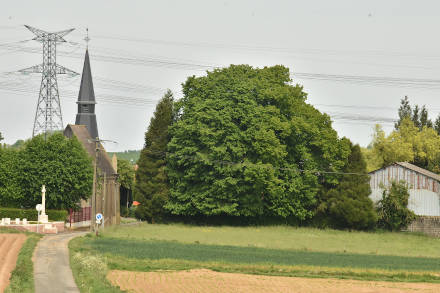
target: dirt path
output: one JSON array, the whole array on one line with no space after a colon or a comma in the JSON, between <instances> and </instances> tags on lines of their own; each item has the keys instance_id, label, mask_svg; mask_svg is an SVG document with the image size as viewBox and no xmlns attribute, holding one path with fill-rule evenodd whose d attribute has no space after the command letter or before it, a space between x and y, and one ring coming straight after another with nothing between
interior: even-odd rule
<instances>
[{"instance_id":1,"label":"dirt path","mask_svg":"<svg viewBox=\"0 0 440 293\"><path fill-rule=\"evenodd\" d=\"M326 292L327 293L345 293L357 292L361 293L384 292L388 293L401 292L440 292L440 284L417 283L381 282L332 279L320 279L287 277L265 276L214 272L209 270L201 269L197 270L170 272L147 272L111 271L108 276L109 280L115 285L119 285L122 290L134 290L132 292L161 292L165 293L170 292L189 292L218 293L222 292L259 293L278 293L287 292L316 293Z\"/></svg>"},{"instance_id":2,"label":"dirt path","mask_svg":"<svg viewBox=\"0 0 440 293\"><path fill-rule=\"evenodd\" d=\"M27 237L23 234L0 234L0 293L8 286L11 273L14 268L15 268L18 255L21 248Z\"/></svg>"},{"instance_id":3,"label":"dirt path","mask_svg":"<svg viewBox=\"0 0 440 293\"><path fill-rule=\"evenodd\" d=\"M69 233L53 235L49 235L40 240L34 252L34 269L35 291L37 293L42 293L79 292L74 280L72 272L70 268L69 258L68 243L72 238L83 235L87 232L80 232L78 233Z\"/></svg>"}]
</instances>

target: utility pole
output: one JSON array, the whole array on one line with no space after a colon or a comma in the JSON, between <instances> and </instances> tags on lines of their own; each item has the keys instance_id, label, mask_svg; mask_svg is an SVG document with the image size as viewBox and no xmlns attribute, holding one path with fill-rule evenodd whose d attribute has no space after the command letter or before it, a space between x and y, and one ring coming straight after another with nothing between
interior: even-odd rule
<instances>
[{"instance_id":1,"label":"utility pole","mask_svg":"<svg viewBox=\"0 0 440 293\"><path fill-rule=\"evenodd\" d=\"M32 39L43 44L43 63L18 71L24 73L42 73L42 77L39 95L35 117L32 136L44 133L46 138L47 133L63 129L63 122L60 103L57 79L57 74L68 74L71 76L75 76L79 74L56 63L56 47L57 43L67 42L63 37L75 29L70 29L62 31L50 33L27 25L24 26L37 36Z\"/></svg>"},{"instance_id":2,"label":"utility pole","mask_svg":"<svg viewBox=\"0 0 440 293\"><path fill-rule=\"evenodd\" d=\"M95 231L97 233L96 221L97 207L97 187L98 177L97 172L100 147L101 142L109 142L116 143L115 141L109 140L102 140L97 137L93 140L89 140L89 143L95 142L95 153L94 168L93 185L92 198L91 202L92 206L91 223L90 227L91 231ZM105 186L103 192L102 196L103 198L100 204L101 204L101 210L103 215L104 213L104 206ZM104 172L104 187L106 182L106 175ZM105 218L102 220L105 221ZM93 224L92 226L92 222L93 220Z\"/></svg>"},{"instance_id":3,"label":"utility pole","mask_svg":"<svg viewBox=\"0 0 440 293\"><path fill-rule=\"evenodd\" d=\"M95 145L95 150L94 169L93 182L92 201L92 208L91 223L90 227L91 231L96 231L96 193L97 173L97 165L99 149L99 139L97 136L95 140L94 139ZM93 226L92 224L93 221Z\"/></svg>"}]
</instances>

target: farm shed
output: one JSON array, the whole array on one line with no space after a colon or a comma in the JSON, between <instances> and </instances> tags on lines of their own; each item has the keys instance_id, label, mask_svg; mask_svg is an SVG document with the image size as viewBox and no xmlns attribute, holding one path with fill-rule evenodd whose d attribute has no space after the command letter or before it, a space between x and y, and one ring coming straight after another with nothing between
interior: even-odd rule
<instances>
[{"instance_id":1,"label":"farm shed","mask_svg":"<svg viewBox=\"0 0 440 293\"><path fill-rule=\"evenodd\" d=\"M383 190L382 186L388 187L393 180L397 182L403 180L408 184L408 190L410 195L409 199L408 208L412 210L417 215L421 216L440 217L440 176L434 173L406 162L397 162L389 166L370 172L370 185L372 193L371 192L370 198L375 202L381 199Z\"/></svg>"}]
</instances>

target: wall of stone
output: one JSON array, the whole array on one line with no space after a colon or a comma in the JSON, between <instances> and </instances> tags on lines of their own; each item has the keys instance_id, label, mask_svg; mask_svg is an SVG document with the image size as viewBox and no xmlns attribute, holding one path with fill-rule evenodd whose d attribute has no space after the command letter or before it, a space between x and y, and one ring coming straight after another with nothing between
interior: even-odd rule
<instances>
[{"instance_id":1,"label":"wall of stone","mask_svg":"<svg viewBox=\"0 0 440 293\"><path fill-rule=\"evenodd\" d=\"M432 236L436 237L440 237L440 217L428 216L420 216L414 221L409 225L406 231L415 232L419 232Z\"/></svg>"}]
</instances>

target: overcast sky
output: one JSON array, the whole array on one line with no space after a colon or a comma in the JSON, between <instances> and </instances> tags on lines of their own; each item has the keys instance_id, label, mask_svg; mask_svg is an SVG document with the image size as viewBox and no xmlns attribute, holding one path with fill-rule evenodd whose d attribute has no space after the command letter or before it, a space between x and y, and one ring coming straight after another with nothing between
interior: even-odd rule
<instances>
[{"instance_id":1,"label":"overcast sky","mask_svg":"<svg viewBox=\"0 0 440 293\"><path fill-rule=\"evenodd\" d=\"M105 145L110 151L142 148L145 132L157 101L168 87L180 98L181 83L190 75L203 75L205 67L235 64L250 64L258 67L282 64L290 68L294 82L301 84L309 95L308 102L334 117L334 126L341 137L345 136L365 147L371 140L374 119L395 118L400 99L407 94L412 103L426 104L433 119L440 111L439 88L391 85L387 82L377 83L353 83L295 78L295 73L391 77L415 79L440 79L440 39L438 35L440 2L436 1L293 1L259 0L210 1L206 0L166 1L115 1L111 0L37 1L4 0L0 12L0 130L8 144L31 136L41 76L10 73L42 62L41 44L30 40L34 35L22 26L26 24L48 31L56 31L72 28L76 30L65 37L68 43L59 45L57 63L81 73L83 63L85 28L89 27L91 63L98 103L96 112L100 137L119 142ZM75 99L79 89L79 78L60 77L59 84L64 124L75 122L76 108ZM393 125L389 121L384 124L384 130L390 131ZM365 121L358 118L366 116L370 117Z\"/></svg>"}]
</instances>

